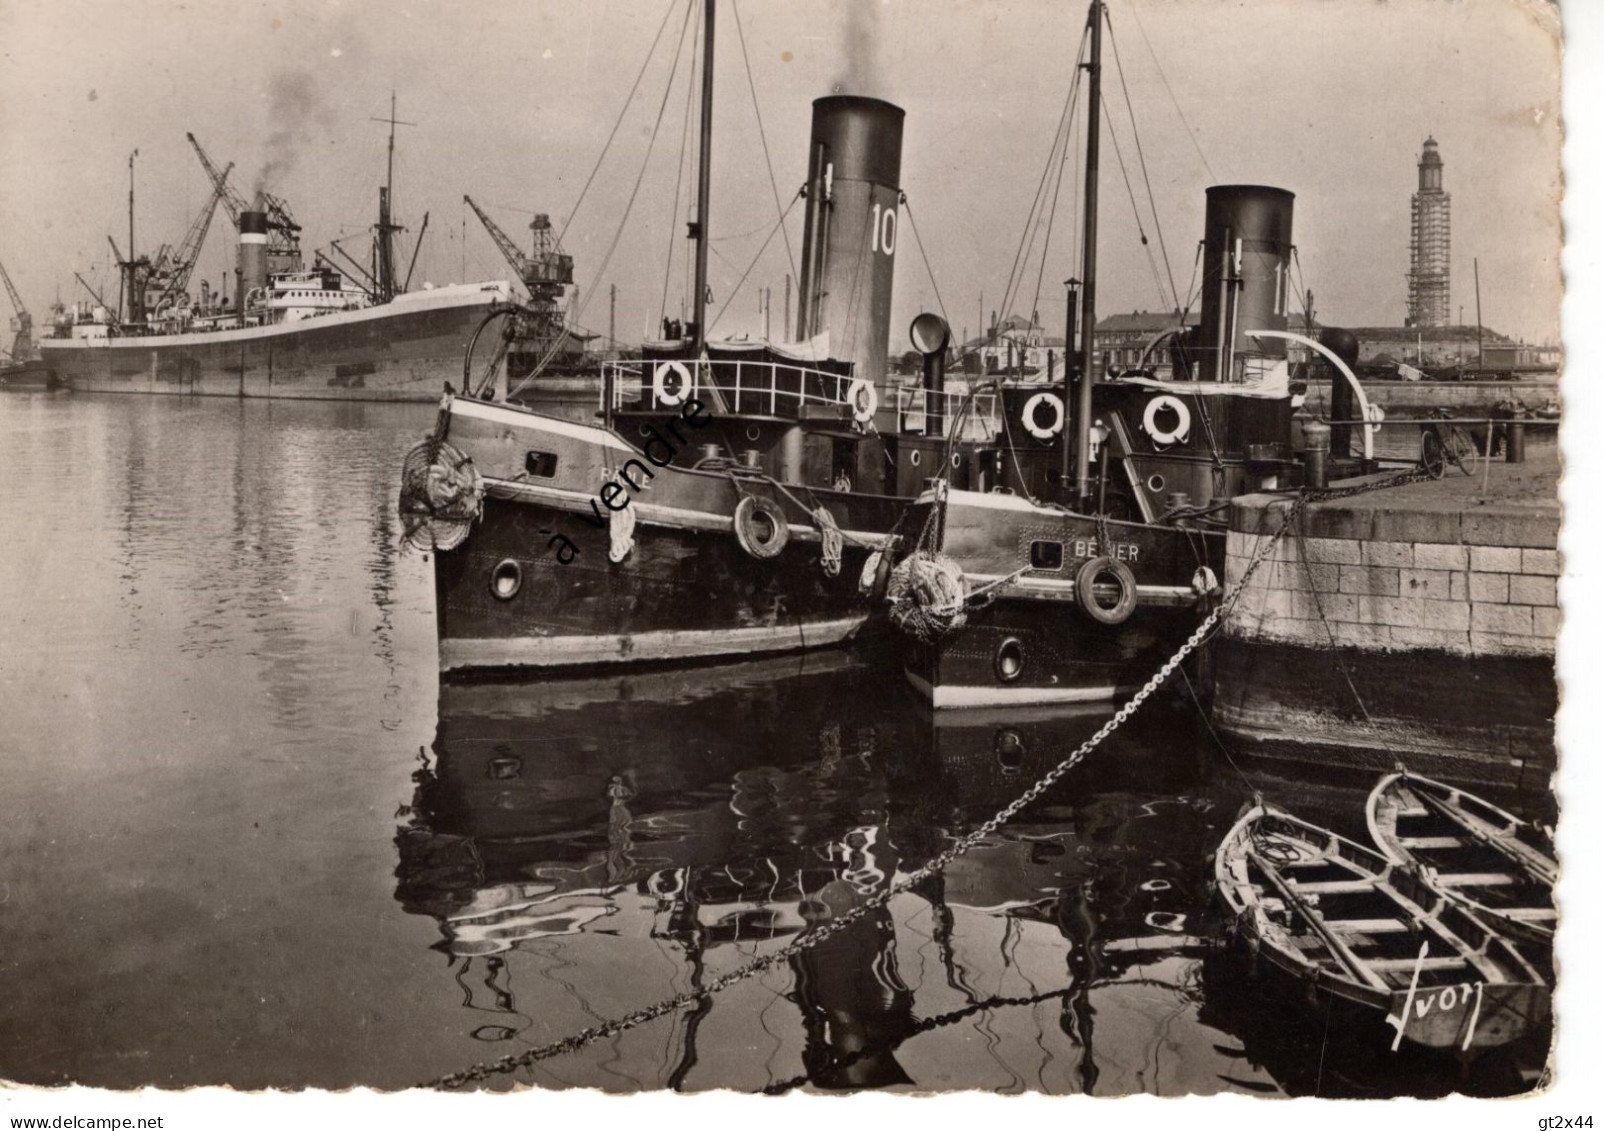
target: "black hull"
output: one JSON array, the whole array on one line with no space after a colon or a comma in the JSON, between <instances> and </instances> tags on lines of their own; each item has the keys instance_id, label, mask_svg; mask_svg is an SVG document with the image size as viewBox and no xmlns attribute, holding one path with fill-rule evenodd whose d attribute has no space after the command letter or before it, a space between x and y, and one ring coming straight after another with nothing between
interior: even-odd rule
<instances>
[{"instance_id":1,"label":"black hull","mask_svg":"<svg viewBox=\"0 0 1604 1131\"><path fill-rule=\"evenodd\" d=\"M970 613L964 629L932 645L909 642L904 667L909 680L936 708L997 706L1011 704L1089 703L1106 701L1135 692L1174 652L1198 624L1198 613L1189 609L1140 609L1125 623L1113 627L1092 620L1075 605L1009 599ZM1018 674L1009 678L1001 661L1005 651L1020 658Z\"/></svg>"},{"instance_id":2,"label":"black hull","mask_svg":"<svg viewBox=\"0 0 1604 1131\"><path fill-rule=\"evenodd\" d=\"M487 497L483 516L464 545L435 557L435 580L441 669L578 666L673 661L797 650L839 643L854 634L869 616L870 604L857 586L869 550L845 546L840 574L831 578L822 568L818 545L792 543L777 558L761 561L747 555L731 533L640 524L635 531L635 548L623 563L609 561L609 535L562 506ZM498 565L515 561L523 578L517 593L505 601L492 592L490 581ZM578 559L563 565L546 546L554 530L564 532L578 548Z\"/></svg>"},{"instance_id":3,"label":"black hull","mask_svg":"<svg viewBox=\"0 0 1604 1131\"><path fill-rule=\"evenodd\" d=\"M1223 565L1224 537L1213 530L1109 520L1032 505L1013 496L949 490L939 500L924 498L911 528L923 524L925 507L939 507L937 548L961 569L972 597L962 625L931 644L908 639L904 647L905 671L910 681L935 708L1105 702L1134 692L1166 662L1196 628L1203 614L1205 595L1216 598ZM1127 570L1133 589L1128 617L1113 625L1093 616L1081 603L1077 578L1088 562L1111 557Z\"/></svg>"}]
</instances>

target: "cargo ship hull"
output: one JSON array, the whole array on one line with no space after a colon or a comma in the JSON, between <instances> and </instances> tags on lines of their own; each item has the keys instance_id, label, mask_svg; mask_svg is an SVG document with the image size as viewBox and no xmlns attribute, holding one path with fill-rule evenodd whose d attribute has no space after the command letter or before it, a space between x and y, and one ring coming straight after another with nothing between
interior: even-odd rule
<instances>
[{"instance_id":1,"label":"cargo ship hull","mask_svg":"<svg viewBox=\"0 0 1604 1131\"><path fill-rule=\"evenodd\" d=\"M377 401L437 401L447 380L460 385L465 346L493 304L512 301L506 282L449 286L400 296L384 305L276 324L153 336L48 339L40 343L42 355L61 381L74 392L94 392Z\"/></svg>"}]
</instances>

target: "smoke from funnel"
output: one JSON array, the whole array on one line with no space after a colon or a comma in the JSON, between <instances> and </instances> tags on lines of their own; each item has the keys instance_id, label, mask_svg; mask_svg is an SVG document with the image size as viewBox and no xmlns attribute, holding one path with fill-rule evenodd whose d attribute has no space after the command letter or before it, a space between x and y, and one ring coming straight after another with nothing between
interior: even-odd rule
<instances>
[{"instance_id":1,"label":"smoke from funnel","mask_svg":"<svg viewBox=\"0 0 1604 1131\"><path fill-rule=\"evenodd\" d=\"M875 57L876 45L881 41L877 6L871 3L854 2L847 5L845 22L842 27L841 57L845 66L832 81L832 92L839 94L867 94L874 90L876 84L877 66Z\"/></svg>"},{"instance_id":2,"label":"smoke from funnel","mask_svg":"<svg viewBox=\"0 0 1604 1131\"><path fill-rule=\"evenodd\" d=\"M253 195L285 176L295 167L301 149L314 142L313 127L327 126L333 122L333 111L323 95L313 74L304 69L276 73L268 83L268 128L264 141L264 162L253 183Z\"/></svg>"}]
</instances>

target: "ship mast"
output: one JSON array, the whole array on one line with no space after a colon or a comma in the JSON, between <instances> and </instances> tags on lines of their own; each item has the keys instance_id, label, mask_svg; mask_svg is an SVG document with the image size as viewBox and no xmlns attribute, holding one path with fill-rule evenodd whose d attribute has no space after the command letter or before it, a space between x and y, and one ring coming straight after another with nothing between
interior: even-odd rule
<instances>
[{"instance_id":1,"label":"ship mast","mask_svg":"<svg viewBox=\"0 0 1604 1131\"><path fill-rule=\"evenodd\" d=\"M700 131L699 174L696 221L690 225L690 235L696 245L693 300L691 306L693 320L692 349L699 356L706 347L706 311L708 252L708 226L711 173L711 149L715 12L715 0L703 0L705 13Z\"/></svg>"},{"instance_id":2,"label":"ship mast","mask_svg":"<svg viewBox=\"0 0 1604 1131\"><path fill-rule=\"evenodd\" d=\"M1081 355L1077 404L1074 418L1076 451L1075 492L1076 506L1085 507L1091 497L1089 476L1092 397L1094 366L1097 235L1097 200L1099 169L1100 119L1101 37L1105 0L1092 0L1089 11L1090 51L1086 66L1089 80L1087 111L1087 148L1084 196L1084 238L1081 282Z\"/></svg>"},{"instance_id":3,"label":"ship mast","mask_svg":"<svg viewBox=\"0 0 1604 1131\"><path fill-rule=\"evenodd\" d=\"M388 118L371 120L389 123L386 184L380 189L379 221L375 229L376 235L375 253L376 257L375 272L379 302L390 301L396 293L393 234L401 228L392 222L391 212L395 131L397 125L415 125L396 119L396 96L392 90L391 112Z\"/></svg>"}]
</instances>

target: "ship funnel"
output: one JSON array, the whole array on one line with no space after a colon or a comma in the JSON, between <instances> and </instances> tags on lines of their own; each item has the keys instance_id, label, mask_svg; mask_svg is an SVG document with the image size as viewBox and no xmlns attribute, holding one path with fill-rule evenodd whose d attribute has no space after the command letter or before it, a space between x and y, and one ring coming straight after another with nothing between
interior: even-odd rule
<instances>
[{"instance_id":1,"label":"ship funnel","mask_svg":"<svg viewBox=\"0 0 1604 1131\"><path fill-rule=\"evenodd\" d=\"M264 289L267 284L267 269L268 219L262 198L258 196L253 208L240 212L239 227L238 310L243 313L247 304L247 299L253 290Z\"/></svg>"},{"instance_id":2,"label":"ship funnel","mask_svg":"<svg viewBox=\"0 0 1604 1131\"><path fill-rule=\"evenodd\" d=\"M1289 281L1294 193L1279 188L1253 185L1223 185L1207 188L1199 342L1199 379L1206 381L1242 381L1255 363L1272 362L1286 357L1286 343L1283 339L1250 337L1251 330L1287 330Z\"/></svg>"},{"instance_id":3,"label":"ship funnel","mask_svg":"<svg viewBox=\"0 0 1604 1131\"><path fill-rule=\"evenodd\" d=\"M897 242L901 152L904 110L879 99L856 96L831 96L814 100L797 330L800 341L828 331L832 357L853 362L855 375L879 384L884 380L889 342L894 259Z\"/></svg>"}]
</instances>

